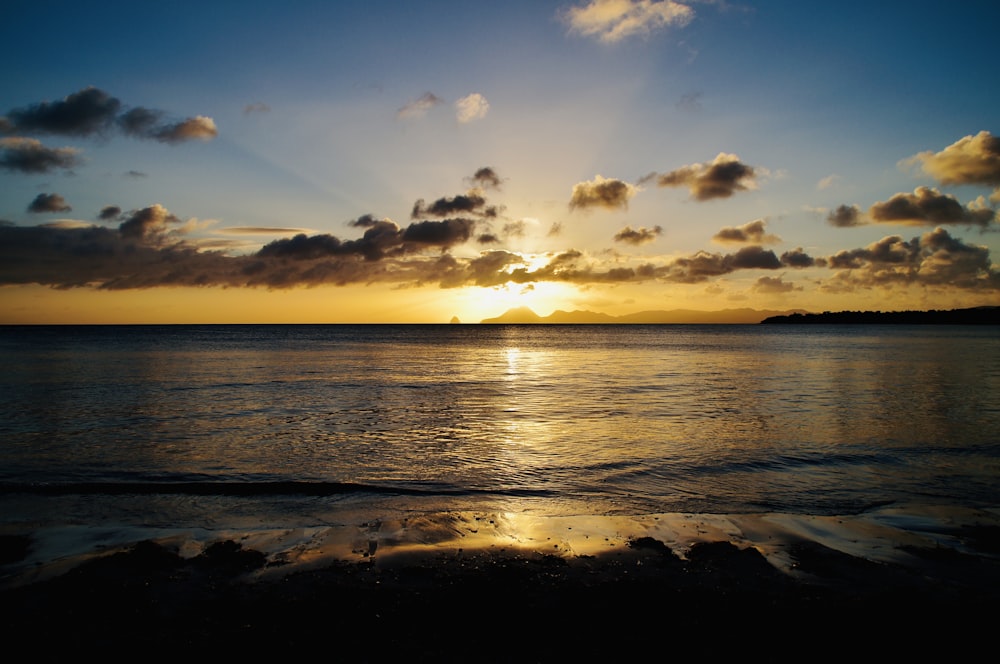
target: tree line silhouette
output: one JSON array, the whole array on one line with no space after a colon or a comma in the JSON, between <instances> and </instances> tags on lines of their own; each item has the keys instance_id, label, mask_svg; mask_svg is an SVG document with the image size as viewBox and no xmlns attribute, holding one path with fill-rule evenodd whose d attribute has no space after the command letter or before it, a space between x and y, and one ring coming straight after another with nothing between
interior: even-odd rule
<instances>
[{"instance_id":1,"label":"tree line silhouette","mask_svg":"<svg viewBox=\"0 0 1000 664\"><path fill-rule=\"evenodd\" d=\"M964 309L916 311L851 311L812 313L797 313L767 317L760 322L763 324L952 324L967 325L1000 324L1000 306L986 306Z\"/></svg>"}]
</instances>

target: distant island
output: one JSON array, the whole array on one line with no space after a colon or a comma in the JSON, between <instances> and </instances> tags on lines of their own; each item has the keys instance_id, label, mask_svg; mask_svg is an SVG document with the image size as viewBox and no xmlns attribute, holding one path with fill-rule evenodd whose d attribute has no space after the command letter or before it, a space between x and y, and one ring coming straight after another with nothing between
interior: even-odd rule
<instances>
[{"instance_id":1,"label":"distant island","mask_svg":"<svg viewBox=\"0 0 1000 664\"><path fill-rule=\"evenodd\" d=\"M730 324L994 324L1000 324L1000 306L986 306L965 309L917 311L850 311L813 313L802 310L773 311L745 308L705 311L684 309L664 310L651 310L618 316L583 310L568 311L557 310L547 316L540 316L528 307L512 308L500 316L481 320L481 324ZM451 323L459 322L456 317Z\"/></svg>"},{"instance_id":2,"label":"distant island","mask_svg":"<svg viewBox=\"0 0 1000 664\"><path fill-rule=\"evenodd\" d=\"M547 316L540 316L527 307L519 307L507 311L499 317L483 319L481 324L757 324L769 317L799 313L807 313L803 310L764 311L745 308L716 311L705 311L681 309L669 310L653 310L618 316L595 312L578 310L570 312L558 310Z\"/></svg>"},{"instance_id":3,"label":"distant island","mask_svg":"<svg viewBox=\"0 0 1000 664\"><path fill-rule=\"evenodd\" d=\"M986 306L964 309L916 311L850 311L815 313L794 313L770 316L761 321L764 324L942 324L977 325L1000 324L1000 306Z\"/></svg>"}]
</instances>

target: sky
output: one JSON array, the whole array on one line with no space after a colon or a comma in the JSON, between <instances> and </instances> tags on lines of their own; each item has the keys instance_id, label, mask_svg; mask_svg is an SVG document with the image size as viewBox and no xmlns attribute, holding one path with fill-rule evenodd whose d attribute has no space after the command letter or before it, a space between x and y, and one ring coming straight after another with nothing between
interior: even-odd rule
<instances>
[{"instance_id":1,"label":"sky","mask_svg":"<svg viewBox=\"0 0 1000 664\"><path fill-rule=\"evenodd\" d=\"M620 316L648 310L927 310L1000 304L1000 92L995 33L1000 7L995 1L818 3L794 1L545 0L388 2L67 2L7 0L0 37L0 323L407 323L476 322L524 305L539 314L580 309Z\"/></svg>"}]
</instances>

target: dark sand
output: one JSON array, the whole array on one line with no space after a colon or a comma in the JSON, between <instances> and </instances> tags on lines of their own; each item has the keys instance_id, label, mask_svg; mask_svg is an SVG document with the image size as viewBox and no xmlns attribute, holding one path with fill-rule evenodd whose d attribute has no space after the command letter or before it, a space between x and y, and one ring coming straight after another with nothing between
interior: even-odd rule
<instances>
[{"instance_id":1,"label":"dark sand","mask_svg":"<svg viewBox=\"0 0 1000 664\"><path fill-rule=\"evenodd\" d=\"M211 657L260 658L308 656L319 661L397 661L536 662L698 658L754 661L830 661L843 659L996 657L995 627L1000 597L1000 528L992 518L959 518L929 527L899 529L887 540L884 521L766 517L724 521L674 516L639 529L640 536L623 534L621 523L599 526L588 520L548 522L549 536L535 527L514 546L494 518L451 515L444 528L441 521L360 527L349 537L313 534L309 546L290 545L289 533L270 539L229 537L202 543L197 555L179 538L146 539L86 556L43 574L8 576L0 592L5 649L32 659L96 656L106 661ZM31 534L0 536L0 562L10 571L38 550ZM349 552L333 545L350 540Z\"/></svg>"}]
</instances>

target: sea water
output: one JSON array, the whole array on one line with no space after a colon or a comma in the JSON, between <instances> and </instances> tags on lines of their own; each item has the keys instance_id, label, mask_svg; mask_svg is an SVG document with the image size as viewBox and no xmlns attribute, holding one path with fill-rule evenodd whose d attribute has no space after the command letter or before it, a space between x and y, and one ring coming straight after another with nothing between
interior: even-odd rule
<instances>
[{"instance_id":1,"label":"sea water","mask_svg":"<svg viewBox=\"0 0 1000 664\"><path fill-rule=\"evenodd\" d=\"M1000 337L995 326L807 325L453 325L12 326L0 329L0 524L90 524L102 521L156 527L193 523L216 528L334 523L348 515L488 509L544 515L632 515L670 512L852 514L887 505L921 504L972 507L1000 506Z\"/></svg>"}]
</instances>

